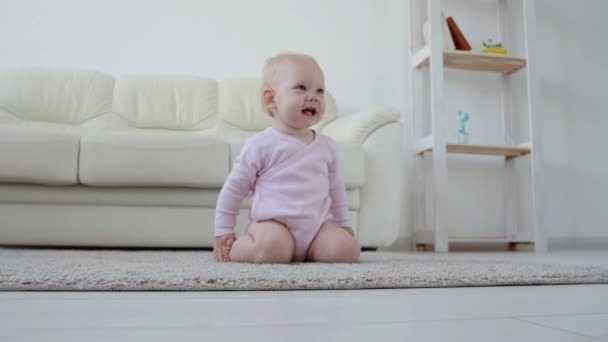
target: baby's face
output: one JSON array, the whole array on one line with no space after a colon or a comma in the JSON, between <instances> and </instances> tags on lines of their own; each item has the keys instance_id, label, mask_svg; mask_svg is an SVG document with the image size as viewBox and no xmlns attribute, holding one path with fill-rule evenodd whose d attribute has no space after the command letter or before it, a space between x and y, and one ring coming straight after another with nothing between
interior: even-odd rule
<instances>
[{"instance_id":1,"label":"baby's face","mask_svg":"<svg viewBox=\"0 0 608 342\"><path fill-rule=\"evenodd\" d=\"M321 121L324 115L325 107L325 93L324 77L323 73L319 67L314 61L302 58L283 62L277 69L273 84L274 92L274 114L275 120L279 120L281 124L286 125L293 129L306 129Z\"/></svg>"}]
</instances>

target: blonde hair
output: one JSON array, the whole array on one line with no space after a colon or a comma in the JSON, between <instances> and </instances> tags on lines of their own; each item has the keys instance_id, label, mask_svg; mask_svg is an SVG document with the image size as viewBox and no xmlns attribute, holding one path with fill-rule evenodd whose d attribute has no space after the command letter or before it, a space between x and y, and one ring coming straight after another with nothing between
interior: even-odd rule
<instances>
[{"instance_id":1,"label":"blonde hair","mask_svg":"<svg viewBox=\"0 0 608 342\"><path fill-rule=\"evenodd\" d=\"M312 56L305 54L293 52L282 52L270 57L266 59L262 71L262 78L261 97L262 107L265 112L272 117L274 116L273 114L267 106L264 99L264 91L271 88L271 83L274 78L279 67L281 65L287 61L290 61L296 59L306 59L310 60L316 64L319 65L318 63Z\"/></svg>"}]
</instances>

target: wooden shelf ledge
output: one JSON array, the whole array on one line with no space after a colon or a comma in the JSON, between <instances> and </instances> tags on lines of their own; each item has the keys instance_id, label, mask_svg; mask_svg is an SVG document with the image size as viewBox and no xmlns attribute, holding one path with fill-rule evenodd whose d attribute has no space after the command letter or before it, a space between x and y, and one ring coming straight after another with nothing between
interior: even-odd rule
<instances>
[{"instance_id":1,"label":"wooden shelf ledge","mask_svg":"<svg viewBox=\"0 0 608 342\"><path fill-rule=\"evenodd\" d=\"M510 74L526 66L526 59L506 55L486 53L481 53L462 51L451 50L449 51L443 51L443 59L445 68L491 72L499 72L505 75ZM412 57L412 63L413 67L418 68L429 65L430 59L430 49L427 45Z\"/></svg>"},{"instance_id":2,"label":"wooden shelf ledge","mask_svg":"<svg viewBox=\"0 0 608 342\"><path fill-rule=\"evenodd\" d=\"M489 237L477 236L449 236L448 240L450 244L451 243L505 243L528 244L534 244L534 239L526 234L520 234L522 235L513 238L488 236ZM420 232L415 232L414 237L417 244L425 244L430 245L434 244L435 233L431 231L418 231Z\"/></svg>"},{"instance_id":3,"label":"wooden shelf ledge","mask_svg":"<svg viewBox=\"0 0 608 342\"><path fill-rule=\"evenodd\" d=\"M528 147L516 147L508 146L486 145L458 144L452 143L447 143L446 147L447 153L464 154L484 155L495 156L504 156L507 160L519 157L525 156L531 153L531 149ZM425 138L418 143L415 148L417 154L422 154L426 152L432 152L433 148L429 138Z\"/></svg>"}]
</instances>

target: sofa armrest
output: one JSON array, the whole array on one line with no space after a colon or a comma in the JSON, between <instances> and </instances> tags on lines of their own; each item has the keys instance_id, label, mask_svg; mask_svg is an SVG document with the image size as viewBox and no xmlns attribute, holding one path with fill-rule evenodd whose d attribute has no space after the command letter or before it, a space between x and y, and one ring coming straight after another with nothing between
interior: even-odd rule
<instances>
[{"instance_id":1,"label":"sofa armrest","mask_svg":"<svg viewBox=\"0 0 608 342\"><path fill-rule=\"evenodd\" d=\"M18 120L14 115L0 107L0 124L8 124L16 122Z\"/></svg>"},{"instance_id":2,"label":"sofa armrest","mask_svg":"<svg viewBox=\"0 0 608 342\"><path fill-rule=\"evenodd\" d=\"M368 110L339 117L325 125L322 129L322 133L336 140L343 141L350 141L362 144L373 132L390 123L399 122L400 114L399 110L395 108L383 108Z\"/></svg>"},{"instance_id":3,"label":"sofa armrest","mask_svg":"<svg viewBox=\"0 0 608 342\"><path fill-rule=\"evenodd\" d=\"M338 141L352 142L361 146L364 152L365 176L365 182L360 188L360 209L357 214L357 238L363 247L390 247L404 237L401 213L404 209L403 182L403 128L400 121L400 113L398 109L387 108L376 110L371 110L340 117L330 122L323 128L322 133Z\"/></svg>"}]
</instances>

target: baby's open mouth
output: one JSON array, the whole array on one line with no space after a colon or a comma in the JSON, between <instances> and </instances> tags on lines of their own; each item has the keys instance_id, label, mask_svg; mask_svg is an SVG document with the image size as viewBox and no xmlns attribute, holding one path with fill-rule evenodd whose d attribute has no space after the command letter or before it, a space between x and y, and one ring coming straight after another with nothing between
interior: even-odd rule
<instances>
[{"instance_id":1,"label":"baby's open mouth","mask_svg":"<svg viewBox=\"0 0 608 342\"><path fill-rule=\"evenodd\" d=\"M310 108L306 108L302 110L302 114L304 114L306 116L311 116L311 117L316 115L317 114L317 110L315 108L311 107Z\"/></svg>"}]
</instances>

